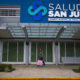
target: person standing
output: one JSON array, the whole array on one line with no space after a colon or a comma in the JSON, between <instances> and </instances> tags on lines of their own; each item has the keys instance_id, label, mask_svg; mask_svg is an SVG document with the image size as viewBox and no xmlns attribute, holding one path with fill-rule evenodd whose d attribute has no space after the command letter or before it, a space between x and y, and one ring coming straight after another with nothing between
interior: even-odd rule
<instances>
[{"instance_id":1,"label":"person standing","mask_svg":"<svg viewBox=\"0 0 80 80\"><path fill-rule=\"evenodd\" d=\"M39 60L42 60L43 61L43 65L45 65L45 63L43 59L43 52L41 47L40 49Z\"/></svg>"}]
</instances>

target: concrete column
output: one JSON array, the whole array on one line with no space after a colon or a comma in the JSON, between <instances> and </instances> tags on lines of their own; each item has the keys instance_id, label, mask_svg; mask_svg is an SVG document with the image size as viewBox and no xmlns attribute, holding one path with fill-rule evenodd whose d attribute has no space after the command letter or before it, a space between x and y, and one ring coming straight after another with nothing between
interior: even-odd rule
<instances>
[{"instance_id":1,"label":"concrete column","mask_svg":"<svg viewBox=\"0 0 80 80\"><path fill-rule=\"evenodd\" d=\"M28 51L28 62L30 65L31 61L31 41L29 42Z\"/></svg>"},{"instance_id":2,"label":"concrete column","mask_svg":"<svg viewBox=\"0 0 80 80\"><path fill-rule=\"evenodd\" d=\"M25 64L29 64L29 45L26 44L26 40L24 43L24 62Z\"/></svg>"},{"instance_id":3,"label":"concrete column","mask_svg":"<svg viewBox=\"0 0 80 80\"><path fill-rule=\"evenodd\" d=\"M53 48L52 46L53 52L53 64L55 64L55 43L53 41L52 45L53 43Z\"/></svg>"},{"instance_id":4,"label":"concrete column","mask_svg":"<svg viewBox=\"0 0 80 80\"><path fill-rule=\"evenodd\" d=\"M2 57L3 47L3 43L4 42L0 41L0 64L2 61Z\"/></svg>"},{"instance_id":5,"label":"concrete column","mask_svg":"<svg viewBox=\"0 0 80 80\"><path fill-rule=\"evenodd\" d=\"M60 62L60 55L59 44L58 42L55 42L55 63L57 66Z\"/></svg>"}]
</instances>

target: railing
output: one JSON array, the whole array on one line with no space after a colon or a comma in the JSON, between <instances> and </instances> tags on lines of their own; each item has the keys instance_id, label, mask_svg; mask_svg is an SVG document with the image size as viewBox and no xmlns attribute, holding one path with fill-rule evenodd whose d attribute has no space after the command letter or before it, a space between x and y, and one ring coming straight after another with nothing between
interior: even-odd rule
<instances>
[{"instance_id":1,"label":"railing","mask_svg":"<svg viewBox=\"0 0 80 80\"><path fill-rule=\"evenodd\" d=\"M0 17L19 17L20 15L20 8L0 8Z\"/></svg>"},{"instance_id":2,"label":"railing","mask_svg":"<svg viewBox=\"0 0 80 80\"><path fill-rule=\"evenodd\" d=\"M62 63L67 64L79 64L80 62L80 57L62 57Z\"/></svg>"}]
</instances>

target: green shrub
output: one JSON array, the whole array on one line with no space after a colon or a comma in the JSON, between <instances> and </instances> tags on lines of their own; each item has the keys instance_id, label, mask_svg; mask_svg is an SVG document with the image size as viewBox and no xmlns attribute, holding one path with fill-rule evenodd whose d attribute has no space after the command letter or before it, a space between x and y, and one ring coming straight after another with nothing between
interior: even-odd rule
<instances>
[{"instance_id":1,"label":"green shrub","mask_svg":"<svg viewBox=\"0 0 80 80\"><path fill-rule=\"evenodd\" d=\"M6 72L11 72L11 69L9 67L5 67L4 70Z\"/></svg>"},{"instance_id":2,"label":"green shrub","mask_svg":"<svg viewBox=\"0 0 80 80\"><path fill-rule=\"evenodd\" d=\"M12 71L16 69L14 68L13 68L11 64L0 64L0 72L12 72Z\"/></svg>"},{"instance_id":3,"label":"green shrub","mask_svg":"<svg viewBox=\"0 0 80 80\"><path fill-rule=\"evenodd\" d=\"M80 67L77 69L72 69L74 72L79 73L80 73Z\"/></svg>"}]
</instances>

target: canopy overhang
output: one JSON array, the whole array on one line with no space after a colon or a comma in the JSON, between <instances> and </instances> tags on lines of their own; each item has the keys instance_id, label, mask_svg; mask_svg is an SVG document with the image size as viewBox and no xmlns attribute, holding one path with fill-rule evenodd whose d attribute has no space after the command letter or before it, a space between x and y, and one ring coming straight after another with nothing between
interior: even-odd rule
<instances>
[{"instance_id":1,"label":"canopy overhang","mask_svg":"<svg viewBox=\"0 0 80 80\"><path fill-rule=\"evenodd\" d=\"M36 24L32 25L28 24L29 25L25 24L18 24L16 25L12 24L8 24L7 23L6 28L0 26L0 38L25 38L26 40L31 39L80 39L80 26L78 25L73 25L75 26L69 25L64 26L66 25L55 25L47 24L43 25L39 24L41 25L38 24L34 25Z\"/></svg>"}]
</instances>

